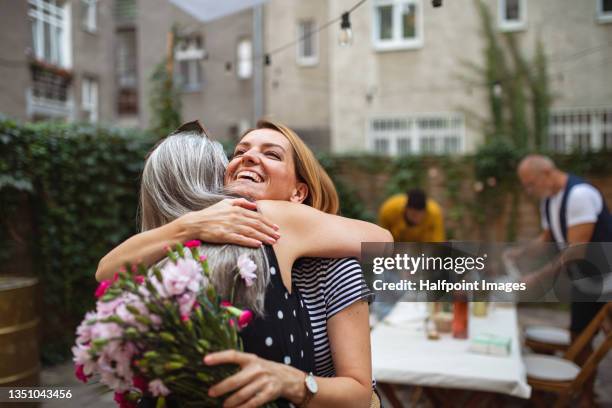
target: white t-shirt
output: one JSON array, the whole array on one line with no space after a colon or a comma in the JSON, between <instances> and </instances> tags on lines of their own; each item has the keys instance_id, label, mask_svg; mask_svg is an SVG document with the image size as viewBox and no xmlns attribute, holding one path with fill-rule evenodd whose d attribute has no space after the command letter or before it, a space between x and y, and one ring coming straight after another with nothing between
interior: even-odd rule
<instances>
[{"instance_id":1,"label":"white t-shirt","mask_svg":"<svg viewBox=\"0 0 612 408\"><path fill-rule=\"evenodd\" d=\"M603 201L600 193L593 186L583 183L574 186L570 191L566 205L566 216L567 228L577 225L587 223L595 223L603 208ZM562 234L560 219L560 209L565 189L563 189L554 196L550 198L549 208L552 225L548 225L545 206L547 200L543 200L540 207L542 229L550 229L554 241L561 245L567 243Z\"/></svg>"}]
</instances>

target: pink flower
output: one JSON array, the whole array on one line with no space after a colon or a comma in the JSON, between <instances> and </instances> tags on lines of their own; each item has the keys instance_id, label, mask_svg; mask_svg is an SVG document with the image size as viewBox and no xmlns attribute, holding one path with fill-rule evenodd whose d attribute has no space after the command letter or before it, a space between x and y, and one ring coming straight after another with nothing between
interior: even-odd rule
<instances>
[{"instance_id":1,"label":"pink flower","mask_svg":"<svg viewBox=\"0 0 612 408\"><path fill-rule=\"evenodd\" d=\"M195 303L196 299L196 294L192 292L186 292L178 298L179 309L182 316L186 316L188 317Z\"/></svg>"},{"instance_id":2,"label":"pink flower","mask_svg":"<svg viewBox=\"0 0 612 408\"><path fill-rule=\"evenodd\" d=\"M149 391L155 396L167 396L170 392L169 390L160 379L155 379L149 383Z\"/></svg>"},{"instance_id":3,"label":"pink flower","mask_svg":"<svg viewBox=\"0 0 612 408\"><path fill-rule=\"evenodd\" d=\"M76 332L77 336L77 344L83 344L88 343L91 339L91 330L92 324L89 324L96 319L96 313L90 310L85 316L82 322L77 328Z\"/></svg>"},{"instance_id":4,"label":"pink flower","mask_svg":"<svg viewBox=\"0 0 612 408\"><path fill-rule=\"evenodd\" d=\"M183 315L181 315L181 319L184 323L185 322L189 321L189 315L185 314Z\"/></svg>"},{"instance_id":5,"label":"pink flower","mask_svg":"<svg viewBox=\"0 0 612 408\"><path fill-rule=\"evenodd\" d=\"M253 318L253 314L252 311L248 310L244 310L239 317L238 324L240 329L244 328L245 327L251 322Z\"/></svg>"},{"instance_id":6,"label":"pink flower","mask_svg":"<svg viewBox=\"0 0 612 408\"><path fill-rule=\"evenodd\" d=\"M144 283L145 279L146 278L142 275L138 275L134 277L134 280L137 284L142 285Z\"/></svg>"},{"instance_id":7,"label":"pink flower","mask_svg":"<svg viewBox=\"0 0 612 408\"><path fill-rule=\"evenodd\" d=\"M221 301L220 305L223 307L230 307L233 305L228 301Z\"/></svg>"},{"instance_id":8,"label":"pink flower","mask_svg":"<svg viewBox=\"0 0 612 408\"><path fill-rule=\"evenodd\" d=\"M162 322L160 317L154 314L151 314L149 317L154 327L159 328L157 327L161 326L161 322Z\"/></svg>"},{"instance_id":9,"label":"pink flower","mask_svg":"<svg viewBox=\"0 0 612 408\"><path fill-rule=\"evenodd\" d=\"M206 255L202 255L198 258L201 259L199 260L203 262L207 260L207 256Z\"/></svg>"},{"instance_id":10,"label":"pink flower","mask_svg":"<svg viewBox=\"0 0 612 408\"><path fill-rule=\"evenodd\" d=\"M77 344L77 346L72 347L73 359L76 366L81 366L85 376L91 376L96 366L96 364L89 353L90 347L88 346Z\"/></svg>"},{"instance_id":11,"label":"pink flower","mask_svg":"<svg viewBox=\"0 0 612 408\"><path fill-rule=\"evenodd\" d=\"M202 243L198 240L192 240L185 242L183 245L188 248L190 248L199 247L201 244Z\"/></svg>"},{"instance_id":12,"label":"pink flower","mask_svg":"<svg viewBox=\"0 0 612 408\"><path fill-rule=\"evenodd\" d=\"M95 293L95 297L98 298L102 297L106 292L108 288L112 285L112 281L110 280L103 280L99 285L96 290Z\"/></svg>"},{"instance_id":13,"label":"pink flower","mask_svg":"<svg viewBox=\"0 0 612 408\"><path fill-rule=\"evenodd\" d=\"M243 253L243 254L239 256L237 263L237 268L238 266L240 276L244 280L247 287L252 286L257 276L254 272L257 268L256 264L254 263L248 255Z\"/></svg>"},{"instance_id":14,"label":"pink flower","mask_svg":"<svg viewBox=\"0 0 612 408\"><path fill-rule=\"evenodd\" d=\"M128 393L127 391L122 393L118 392L115 392L114 397L114 401L118 404L120 408L136 408L137 405L134 402L130 401L127 397Z\"/></svg>"},{"instance_id":15,"label":"pink flower","mask_svg":"<svg viewBox=\"0 0 612 408\"><path fill-rule=\"evenodd\" d=\"M84 366L81 364L79 364L75 366L75 374L76 378L84 383L87 383L89 378L84 372Z\"/></svg>"},{"instance_id":16,"label":"pink flower","mask_svg":"<svg viewBox=\"0 0 612 408\"><path fill-rule=\"evenodd\" d=\"M134 387L138 389L143 393L148 389L148 383L145 378L144 378L140 376L135 376L133 379L133 383Z\"/></svg>"},{"instance_id":17,"label":"pink flower","mask_svg":"<svg viewBox=\"0 0 612 408\"><path fill-rule=\"evenodd\" d=\"M194 259L178 259L176 263L170 262L165 265L162 269L163 281L163 285L168 295L173 296L180 295L188 290L196 293L200 291L203 278L201 271L201 267Z\"/></svg>"}]
</instances>

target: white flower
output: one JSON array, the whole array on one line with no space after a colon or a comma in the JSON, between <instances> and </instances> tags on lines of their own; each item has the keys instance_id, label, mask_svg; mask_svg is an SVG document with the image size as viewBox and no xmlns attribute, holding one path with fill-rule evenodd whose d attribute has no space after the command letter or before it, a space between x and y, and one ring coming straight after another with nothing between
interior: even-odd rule
<instances>
[{"instance_id":1,"label":"white flower","mask_svg":"<svg viewBox=\"0 0 612 408\"><path fill-rule=\"evenodd\" d=\"M254 263L248 255L243 253L243 254L239 256L237 263L237 268L238 266L240 276L244 280L247 287L252 286L257 276L254 272L257 268L256 264Z\"/></svg>"},{"instance_id":2,"label":"white flower","mask_svg":"<svg viewBox=\"0 0 612 408\"><path fill-rule=\"evenodd\" d=\"M155 396L167 396L170 392L169 390L160 379L156 379L152 381L150 381L148 387L149 387L149 391Z\"/></svg>"}]
</instances>

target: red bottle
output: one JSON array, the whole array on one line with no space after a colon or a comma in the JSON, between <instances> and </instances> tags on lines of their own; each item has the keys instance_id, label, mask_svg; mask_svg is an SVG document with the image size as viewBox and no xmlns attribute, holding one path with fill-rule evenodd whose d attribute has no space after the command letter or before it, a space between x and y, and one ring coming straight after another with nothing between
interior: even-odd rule
<instances>
[{"instance_id":1,"label":"red bottle","mask_svg":"<svg viewBox=\"0 0 612 408\"><path fill-rule=\"evenodd\" d=\"M468 325L469 307L468 303L465 298L460 297L455 300L453 304L453 316L452 329L453 337L459 339L468 339Z\"/></svg>"}]
</instances>

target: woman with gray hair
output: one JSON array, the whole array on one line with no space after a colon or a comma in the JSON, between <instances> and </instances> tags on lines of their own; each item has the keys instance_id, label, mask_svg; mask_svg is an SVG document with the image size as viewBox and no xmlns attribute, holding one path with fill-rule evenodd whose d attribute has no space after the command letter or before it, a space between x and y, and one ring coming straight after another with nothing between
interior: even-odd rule
<instances>
[{"instance_id":1,"label":"woman with gray hair","mask_svg":"<svg viewBox=\"0 0 612 408\"><path fill-rule=\"evenodd\" d=\"M390 239L387 232L371 224L326 214L307 206L266 200L258 202L259 210L278 223L285 236L271 248L267 246L263 257L261 250L206 245L202 250L208 253L211 261L218 257L219 263L213 267L220 279L213 282L221 287L221 292L227 292L229 285L221 276L234 269L237 255L244 251L251 251L251 255L261 266L269 261L269 275L263 275L253 297L249 298L244 287L241 297L245 303L260 311L263 295L262 288L268 288L262 320L268 319L269 329L253 331L251 341L244 339L247 351L251 344L258 357L236 352L207 357L207 364L215 364L224 358L232 358L244 368L239 375L248 383L226 401L226 406L233 406L241 403L258 404L281 397L299 404L317 394L319 403L346 400L356 404L349 406L369 405L371 391L340 396L343 391L355 389L342 378L329 384L325 381L319 393L304 386L304 378L314 380L314 376L303 374L313 369L304 369L304 364L312 363L312 353L307 349L312 349L312 330L306 315L304 319L303 303L291 280L291 267L296 259L305 256L346 256L358 253L361 242L371 237L382 242ZM215 204L227 197L209 190L220 187L214 177L225 164L222 150L207 139L196 123L185 126L159 144L148 157L143 174L141 204L143 230L159 227L186 213ZM277 329L274 335L268 335L273 327ZM267 169L272 173L277 170L273 166ZM366 351L369 362L369 345ZM369 367L365 378L369 378ZM295 347L299 342L303 346Z\"/></svg>"}]
</instances>

